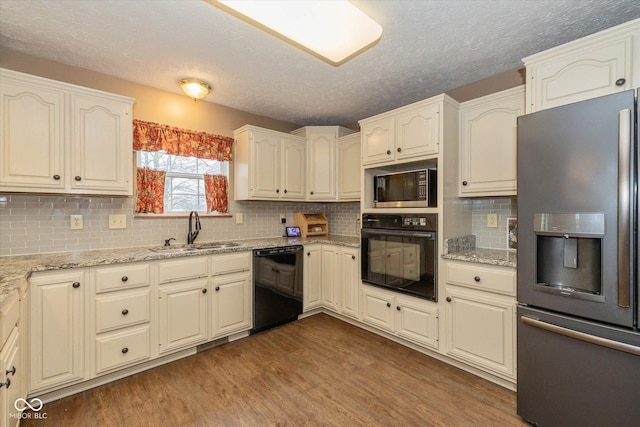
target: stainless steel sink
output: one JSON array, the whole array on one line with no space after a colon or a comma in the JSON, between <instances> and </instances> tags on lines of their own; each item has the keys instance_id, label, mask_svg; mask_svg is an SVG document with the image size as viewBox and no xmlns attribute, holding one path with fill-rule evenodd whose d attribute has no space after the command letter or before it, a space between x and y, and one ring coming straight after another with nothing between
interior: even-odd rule
<instances>
[{"instance_id":1,"label":"stainless steel sink","mask_svg":"<svg viewBox=\"0 0 640 427\"><path fill-rule=\"evenodd\" d=\"M241 244L233 242L212 242L208 243L204 243L196 245L174 246L161 246L149 249L154 252L165 253L178 253L191 252L200 250L215 249L223 249L242 246Z\"/></svg>"}]
</instances>

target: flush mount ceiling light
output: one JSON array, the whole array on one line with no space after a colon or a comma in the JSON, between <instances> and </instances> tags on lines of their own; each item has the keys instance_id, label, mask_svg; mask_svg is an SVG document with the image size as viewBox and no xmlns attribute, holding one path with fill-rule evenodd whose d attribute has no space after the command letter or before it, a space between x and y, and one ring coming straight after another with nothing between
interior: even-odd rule
<instances>
[{"instance_id":1,"label":"flush mount ceiling light","mask_svg":"<svg viewBox=\"0 0 640 427\"><path fill-rule=\"evenodd\" d=\"M196 100L205 98L209 94L211 90L211 86L205 82L197 79L191 78L183 79L178 81L178 84L185 93L188 96Z\"/></svg>"},{"instance_id":2,"label":"flush mount ceiling light","mask_svg":"<svg viewBox=\"0 0 640 427\"><path fill-rule=\"evenodd\" d=\"M211 3L317 56L335 66L340 65L373 45L380 39L382 32L381 26L347 0L321 1L300 1L210 0Z\"/></svg>"}]
</instances>

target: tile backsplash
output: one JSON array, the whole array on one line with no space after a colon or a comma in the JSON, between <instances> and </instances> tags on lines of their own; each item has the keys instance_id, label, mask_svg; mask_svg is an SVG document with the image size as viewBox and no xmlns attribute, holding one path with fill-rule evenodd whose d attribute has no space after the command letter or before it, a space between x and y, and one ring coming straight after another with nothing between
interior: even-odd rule
<instances>
[{"instance_id":1,"label":"tile backsplash","mask_svg":"<svg viewBox=\"0 0 640 427\"><path fill-rule=\"evenodd\" d=\"M153 245L159 245L172 236L180 243L185 243L188 229L188 218L134 218L134 198L25 195L0 195L0 256L69 251L74 250L101 249ZM358 232L359 202L343 203L297 203L285 202L231 201L229 211L234 217L220 218L201 217L202 228L197 241L244 239L282 236L285 227L280 221L280 213L285 214L287 225L293 225L294 213L298 211L321 211L327 215L331 234L356 236ZM108 218L110 214L127 214L127 229L108 229ZM70 215L82 215L84 228L80 230L70 230ZM235 213L243 213L243 224L236 224Z\"/></svg>"},{"instance_id":2,"label":"tile backsplash","mask_svg":"<svg viewBox=\"0 0 640 427\"><path fill-rule=\"evenodd\" d=\"M499 249L507 249L507 218L512 218L517 216L517 205L515 197L513 198L479 199L468 200L466 207L472 211L472 234L476 236L476 246L480 248ZM498 220L498 228L493 228L487 227L487 214L497 214ZM448 237L459 237L457 236L445 236Z\"/></svg>"}]
</instances>

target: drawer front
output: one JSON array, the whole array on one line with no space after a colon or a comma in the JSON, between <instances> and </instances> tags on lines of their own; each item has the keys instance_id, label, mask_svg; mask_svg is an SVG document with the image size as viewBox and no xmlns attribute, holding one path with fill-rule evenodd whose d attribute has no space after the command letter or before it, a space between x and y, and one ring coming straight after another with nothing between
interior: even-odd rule
<instances>
[{"instance_id":1,"label":"drawer front","mask_svg":"<svg viewBox=\"0 0 640 427\"><path fill-rule=\"evenodd\" d=\"M150 320L150 293L147 288L142 290L129 292L115 296L100 296L96 297L96 333L100 333L119 328L147 322Z\"/></svg>"},{"instance_id":2,"label":"drawer front","mask_svg":"<svg viewBox=\"0 0 640 427\"><path fill-rule=\"evenodd\" d=\"M212 269L213 275L218 275L241 271L246 271L250 270L251 262L251 252L242 252L240 253L235 253L220 255L216 255L212 257Z\"/></svg>"},{"instance_id":3,"label":"drawer front","mask_svg":"<svg viewBox=\"0 0 640 427\"><path fill-rule=\"evenodd\" d=\"M15 291L6 298L0 310L0 350L4 343L8 338L13 329L15 328L19 318L20 306L19 299L19 295L17 291Z\"/></svg>"},{"instance_id":4,"label":"drawer front","mask_svg":"<svg viewBox=\"0 0 640 427\"><path fill-rule=\"evenodd\" d=\"M446 278L447 283L482 290L500 293L508 295L515 295L516 291L516 278L515 271L509 268L491 267L485 267L470 263L461 263L447 262L445 270Z\"/></svg>"},{"instance_id":5,"label":"drawer front","mask_svg":"<svg viewBox=\"0 0 640 427\"><path fill-rule=\"evenodd\" d=\"M150 330L149 326L145 326L136 329L110 334L96 338L96 375L132 364L146 360L150 358Z\"/></svg>"},{"instance_id":6,"label":"drawer front","mask_svg":"<svg viewBox=\"0 0 640 427\"><path fill-rule=\"evenodd\" d=\"M166 283L203 277L207 277L207 257L195 257L171 261L164 261L159 263L159 283Z\"/></svg>"},{"instance_id":7,"label":"drawer front","mask_svg":"<svg viewBox=\"0 0 640 427\"><path fill-rule=\"evenodd\" d=\"M149 264L135 264L131 265L122 265L110 267L95 268L96 292L98 293L124 289L148 286L150 281Z\"/></svg>"}]
</instances>

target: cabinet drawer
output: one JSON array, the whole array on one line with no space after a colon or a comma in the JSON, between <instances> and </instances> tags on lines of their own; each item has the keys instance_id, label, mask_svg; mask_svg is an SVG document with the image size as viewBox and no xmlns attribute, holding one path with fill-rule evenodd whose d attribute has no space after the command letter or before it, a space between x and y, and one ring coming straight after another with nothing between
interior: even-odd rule
<instances>
[{"instance_id":1,"label":"cabinet drawer","mask_svg":"<svg viewBox=\"0 0 640 427\"><path fill-rule=\"evenodd\" d=\"M135 264L131 265L122 265L116 266L95 268L96 293L146 286L149 286L149 264Z\"/></svg>"},{"instance_id":2,"label":"cabinet drawer","mask_svg":"<svg viewBox=\"0 0 640 427\"><path fill-rule=\"evenodd\" d=\"M159 276L159 283L166 283L190 279L203 277L207 276L207 257L194 257L194 258L175 260L176 261L164 261L159 263L159 268L158 272Z\"/></svg>"},{"instance_id":3,"label":"cabinet drawer","mask_svg":"<svg viewBox=\"0 0 640 427\"><path fill-rule=\"evenodd\" d=\"M108 371L138 362L143 361L150 358L150 330L149 325L135 329L111 334L96 338L96 374L99 375Z\"/></svg>"},{"instance_id":4,"label":"cabinet drawer","mask_svg":"<svg viewBox=\"0 0 640 427\"><path fill-rule=\"evenodd\" d=\"M212 257L212 274L217 275L241 271L245 271L250 270L251 262L251 252L243 252L239 253L235 253L220 255L216 255Z\"/></svg>"},{"instance_id":5,"label":"cabinet drawer","mask_svg":"<svg viewBox=\"0 0 640 427\"><path fill-rule=\"evenodd\" d=\"M18 291L14 291L4 302L0 311L0 350L4 343L8 338L12 330L15 328L19 318L20 307Z\"/></svg>"},{"instance_id":6,"label":"cabinet drawer","mask_svg":"<svg viewBox=\"0 0 640 427\"><path fill-rule=\"evenodd\" d=\"M516 278L515 271L509 268L491 267L485 267L470 263L461 263L447 262L445 270L446 278L447 283L482 290L500 293L510 295L515 295L516 285Z\"/></svg>"},{"instance_id":7,"label":"cabinet drawer","mask_svg":"<svg viewBox=\"0 0 640 427\"><path fill-rule=\"evenodd\" d=\"M119 328L147 322L150 320L150 294L148 289L146 289L115 296L100 296L96 298L96 333L99 333Z\"/></svg>"}]
</instances>

